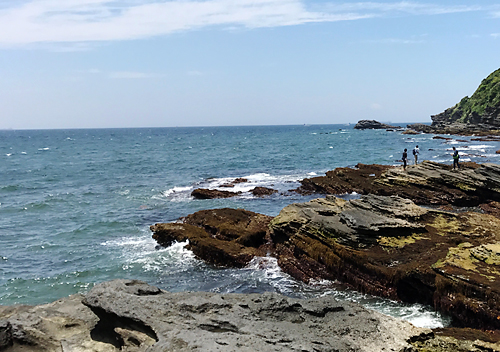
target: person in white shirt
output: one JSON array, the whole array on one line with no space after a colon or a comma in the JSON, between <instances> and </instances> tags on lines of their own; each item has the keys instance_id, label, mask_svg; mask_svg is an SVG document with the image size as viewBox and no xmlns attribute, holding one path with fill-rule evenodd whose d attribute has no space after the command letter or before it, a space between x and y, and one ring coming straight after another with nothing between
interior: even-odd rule
<instances>
[{"instance_id":1,"label":"person in white shirt","mask_svg":"<svg viewBox=\"0 0 500 352\"><path fill-rule=\"evenodd\" d=\"M416 146L413 150L414 159L415 161L415 165L417 165L419 152L419 148L417 144Z\"/></svg>"}]
</instances>

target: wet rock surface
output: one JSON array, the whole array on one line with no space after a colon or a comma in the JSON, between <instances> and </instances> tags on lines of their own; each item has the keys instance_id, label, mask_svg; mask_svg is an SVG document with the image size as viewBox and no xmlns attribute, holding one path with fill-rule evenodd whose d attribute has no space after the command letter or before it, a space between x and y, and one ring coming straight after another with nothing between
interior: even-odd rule
<instances>
[{"instance_id":1,"label":"wet rock surface","mask_svg":"<svg viewBox=\"0 0 500 352\"><path fill-rule=\"evenodd\" d=\"M366 309L356 304L337 301L330 296L304 300L291 298L272 293L242 295L238 294L219 294L203 292L191 292L169 293L140 281L116 280L97 285L85 296L73 296L47 305L37 306L0 307L0 336L4 336L0 348L5 351L35 351L42 352L82 351L175 352L192 351L325 351L406 351L418 341L422 343L436 338L430 330L417 328L410 324ZM11 334L5 334L7 326Z\"/></svg>"},{"instance_id":2,"label":"wet rock surface","mask_svg":"<svg viewBox=\"0 0 500 352\"><path fill-rule=\"evenodd\" d=\"M189 240L188 248L198 257L212 264L224 266L242 267L248 264L254 256L263 256L266 252L265 247L268 225L272 218L268 216L240 209L226 209L203 210L181 219L182 223L164 223L151 226L153 237L161 246L169 246L174 242L182 242Z\"/></svg>"}]
</instances>

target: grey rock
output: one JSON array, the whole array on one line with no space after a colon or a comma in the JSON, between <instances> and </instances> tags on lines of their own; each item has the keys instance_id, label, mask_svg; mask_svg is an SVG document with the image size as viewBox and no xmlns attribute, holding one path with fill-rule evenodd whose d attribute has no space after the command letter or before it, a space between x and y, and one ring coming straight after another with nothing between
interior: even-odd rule
<instances>
[{"instance_id":1,"label":"grey rock","mask_svg":"<svg viewBox=\"0 0 500 352\"><path fill-rule=\"evenodd\" d=\"M291 233L317 233L320 228L323 237L335 239L336 242L354 247L363 247L375 244L381 233L387 236L392 234L402 236L421 231L425 226L416 220L429 211L424 208L420 207L409 200L395 196L388 197L368 194L357 200L346 201L333 196L317 199L304 203L298 203L287 206L280 213L271 223L272 237L284 232Z\"/></svg>"},{"instance_id":2,"label":"grey rock","mask_svg":"<svg viewBox=\"0 0 500 352\"><path fill-rule=\"evenodd\" d=\"M219 294L203 292L191 292L169 293L140 281L116 280L96 285L85 297L74 296L46 305L31 307L0 307L0 333L7 337L2 348L6 351L49 351L53 352L106 351L150 352L221 351L400 351L411 346L410 342L421 336L430 336L430 330L417 328L409 323L368 310L354 303L340 302L329 296L310 299L295 299L272 293L242 295L238 294ZM9 325L17 332L9 338Z\"/></svg>"}]
</instances>

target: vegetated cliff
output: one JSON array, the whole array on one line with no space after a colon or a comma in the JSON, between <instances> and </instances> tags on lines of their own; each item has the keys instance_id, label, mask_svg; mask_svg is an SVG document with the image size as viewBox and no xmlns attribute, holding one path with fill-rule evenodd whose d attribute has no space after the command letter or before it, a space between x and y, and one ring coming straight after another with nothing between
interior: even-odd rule
<instances>
[{"instance_id":1,"label":"vegetated cliff","mask_svg":"<svg viewBox=\"0 0 500 352\"><path fill-rule=\"evenodd\" d=\"M464 97L459 103L439 114L431 116L433 122L431 127L440 128L445 128L451 125L476 125L483 129L500 129L500 68L485 78L471 97Z\"/></svg>"}]
</instances>

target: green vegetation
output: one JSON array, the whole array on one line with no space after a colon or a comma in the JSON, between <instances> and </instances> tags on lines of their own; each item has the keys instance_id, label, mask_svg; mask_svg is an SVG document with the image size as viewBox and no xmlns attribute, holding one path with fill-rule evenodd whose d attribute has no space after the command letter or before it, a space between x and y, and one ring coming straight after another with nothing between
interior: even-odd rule
<instances>
[{"instance_id":1,"label":"green vegetation","mask_svg":"<svg viewBox=\"0 0 500 352\"><path fill-rule=\"evenodd\" d=\"M497 109L500 109L500 68L492 73L486 78L483 80L478 88L471 97L465 97L456 105L447 112L447 115L453 120L457 118L456 122L467 123L471 123L474 116L482 116L485 112Z\"/></svg>"}]
</instances>

